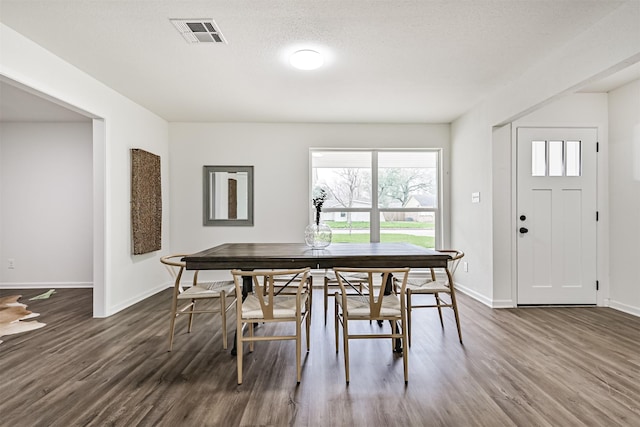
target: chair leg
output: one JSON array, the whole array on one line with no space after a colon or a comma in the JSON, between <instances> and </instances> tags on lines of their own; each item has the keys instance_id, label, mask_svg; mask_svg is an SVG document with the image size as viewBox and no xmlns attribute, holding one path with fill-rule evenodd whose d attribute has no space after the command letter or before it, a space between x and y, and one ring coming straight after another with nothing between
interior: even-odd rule
<instances>
[{"instance_id":1,"label":"chair leg","mask_svg":"<svg viewBox=\"0 0 640 427\"><path fill-rule=\"evenodd\" d=\"M339 352L339 345L338 334L339 336L338 324L339 320L338 305L337 299L338 297L337 292L334 298L334 316L335 334L336 354Z\"/></svg>"},{"instance_id":2,"label":"chair leg","mask_svg":"<svg viewBox=\"0 0 640 427\"><path fill-rule=\"evenodd\" d=\"M345 370L346 384L349 385L350 378L349 367L349 350L348 339L349 341L348 334L348 322L347 317L343 312L343 336L344 350Z\"/></svg>"},{"instance_id":3,"label":"chair leg","mask_svg":"<svg viewBox=\"0 0 640 427\"><path fill-rule=\"evenodd\" d=\"M242 340L243 336L242 331L242 324L240 312L238 311L237 315L236 344L237 368L238 385L242 384L243 357L243 344Z\"/></svg>"},{"instance_id":4,"label":"chair leg","mask_svg":"<svg viewBox=\"0 0 640 427\"><path fill-rule=\"evenodd\" d=\"M397 333L397 322L394 320L389 320L390 328L391 333L392 335ZM394 353L396 349L396 338L392 337L391 336L392 349L392 353Z\"/></svg>"},{"instance_id":5,"label":"chair leg","mask_svg":"<svg viewBox=\"0 0 640 427\"><path fill-rule=\"evenodd\" d=\"M312 304L311 299L307 300L306 316L305 320L306 330L306 351L309 352L310 348L310 334L311 318Z\"/></svg>"},{"instance_id":6,"label":"chair leg","mask_svg":"<svg viewBox=\"0 0 640 427\"><path fill-rule=\"evenodd\" d=\"M167 351L172 351L172 349L174 334L176 318L176 313L174 309L171 314L170 324L169 345L169 350Z\"/></svg>"},{"instance_id":7,"label":"chair leg","mask_svg":"<svg viewBox=\"0 0 640 427\"><path fill-rule=\"evenodd\" d=\"M407 322L408 340L408 344L410 348L412 342L411 337L411 318L412 314L411 295L411 290L409 289L406 294L407 304L406 311L407 309Z\"/></svg>"},{"instance_id":8,"label":"chair leg","mask_svg":"<svg viewBox=\"0 0 640 427\"><path fill-rule=\"evenodd\" d=\"M220 309L222 329L223 349L226 350L228 345L227 340L227 330L226 307L226 298L225 293L226 292L222 291L220 297Z\"/></svg>"},{"instance_id":9,"label":"chair leg","mask_svg":"<svg viewBox=\"0 0 640 427\"><path fill-rule=\"evenodd\" d=\"M311 316L312 312L311 307L312 309L313 289L313 281L311 276L309 276L309 290L308 295L309 293L308 300L309 305L308 316L310 322L311 320Z\"/></svg>"},{"instance_id":10,"label":"chair leg","mask_svg":"<svg viewBox=\"0 0 640 427\"><path fill-rule=\"evenodd\" d=\"M403 361L404 373L405 385L409 384L408 383L408 350L406 346L407 344L407 331L405 328L405 320L407 319L402 319L400 327L402 328L402 337L401 337L403 349Z\"/></svg>"},{"instance_id":11,"label":"chair leg","mask_svg":"<svg viewBox=\"0 0 640 427\"><path fill-rule=\"evenodd\" d=\"M328 301L328 278L324 276L324 285L323 289L324 295L324 321L325 327L327 322Z\"/></svg>"},{"instance_id":12,"label":"chair leg","mask_svg":"<svg viewBox=\"0 0 640 427\"><path fill-rule=\"evenodd\" d=\"M299 314L298 314L296 322L296 362L297 380L297 384L300 384L301 378L301 324L302 320Z\"/></svg>"},{"instance_id":13,"label":"chair leg","mask_svg":"<svg viewBox=\"0 0 640 427\"><path fill-rule=\"evenodd\" d=\"M249 337L252 338L254 337L254 324L253 322L249 322L248 324L247 322ZM254 342L252 339L249 343L249 351L252 352L254 351Z\"/></svg>"},{"instance_id":14,"label":"chair leg","mask_svg":"<svg viewBox=\"0 0 640 427\"><path fill-rule=\"evenodd\" d=\"M449 270L450 269L445 269L446 273L448 277L449 283L451 303L452 309L454 310L454 314L460 343L462 344L463 342L462 338L460 322L455 293L454 283L453 278Z\"/></svg>"},{"instance_id":15,"label":"chair leg","mask_svg":"<svg viewBox=\"0 0 640 427\"><path fill-rule=\"evenodd\" d=\"M462 344L463 342L462 338L460 321L459 316L456 299L455 296L455 292L452 287L451 292L452 308L453 308L458 334L460 343Z\"/></svg>"},{"instance_id":16,"label":"chair leg","mask_svg":"<svg viewBox=\"0 0 640 427\"><path fill-rule=\"evenodd\" d=\"M193 313L196 309L196 300L194 299L192 299L189 316L188 334L189 333L190 333L192 329L194 313Z\"/></svg>"},{"instance_id":17,"label":"chair leg","mask_svg":"<svg viewBox=\"0 0 640 427\"><path fill-rule=\"evenodd\" d=\"M436 302L437 307L440 320L441 324L441 327L444 328L443 317L442 313L441 300L439 296L439 293L435 292L434 295Z\"/></svg>"},{"instance_id":18,"label":"chair leg","mask_svg":"<svg viewBox=\"0 0 640 427\"><path fill-rule=\"evenodd\" d=\"M177 284L174 290L174 292L171 311L169 344L169 350L167 351L172 351L173 339L174 339L175 327L176 319L178 315L178 302L177 297L178 293L177 288Z\"/></svg>"}]
</instances>

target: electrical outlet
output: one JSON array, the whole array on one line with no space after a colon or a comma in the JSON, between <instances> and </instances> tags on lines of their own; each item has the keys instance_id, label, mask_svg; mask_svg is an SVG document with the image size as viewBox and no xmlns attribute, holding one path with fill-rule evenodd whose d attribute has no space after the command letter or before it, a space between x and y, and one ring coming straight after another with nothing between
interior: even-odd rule
<instances>
[{"instance_id":1,"label":"electrical outlet","mask_svg":"<svg viewBox=\"0 0 640 427\"><path fill-rule=\"evenodd\" d=\"M464 272L468 272L468 262L463 262L463 268Z\"/></svg>"},{"instance_id":2,"label":"electrical outlet","mask_svg":"<svg viewBox=\"0 0 640 427\"><path fill-rule=\"evenodd\" d=\"M14 269L15 267L15 259L11 258L10 257L7 261L8 270L9 269Z\"/></svg>"}]
</instances>

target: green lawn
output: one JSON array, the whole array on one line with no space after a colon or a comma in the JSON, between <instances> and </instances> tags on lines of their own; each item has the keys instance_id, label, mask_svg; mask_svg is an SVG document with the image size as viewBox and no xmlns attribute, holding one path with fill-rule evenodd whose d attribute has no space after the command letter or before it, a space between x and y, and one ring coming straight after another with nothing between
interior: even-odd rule
<instances>
[{"instance_id":1,"label":"green lawn","mask_svg":"<svg viewBox=\"0 0 640 427\"><path fill-rule=\"evenodd\" d=\"M434 237L430 236L415 236L404 234L384 234L380 237L383 242L405 242L428 248L434 248L435 244ZM334 233L332 237L332 242L337 243L366 243L370 241L370 236L367 234L340 234Z\"/></svg>"},{"instance_id":2,"label":"green lawn","mask_svg":"<svg viewBox=\"0 0 640 427\"><path fill-rule=\"evenodd\" d=\"M388 221L386 222L381 222L380 225L381 229L434 229L434 222L429 223L406 221ZM335 221L325 221L325 223L333 229L345 229L349 228L347 222ZM351 223L351 229L370 229L370 223L363 221L355 221Z\"/></svg>"}]
</instances>

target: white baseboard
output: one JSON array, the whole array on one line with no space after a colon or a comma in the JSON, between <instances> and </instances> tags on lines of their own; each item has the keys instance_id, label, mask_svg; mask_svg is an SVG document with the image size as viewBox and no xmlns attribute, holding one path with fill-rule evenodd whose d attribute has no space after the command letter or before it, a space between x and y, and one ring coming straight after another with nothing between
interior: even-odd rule
<instances>
[{"instance_id":1,"label":"white baseboard","mask_svg":"<svg viewBox=\"0 0 640 427\"><path fill-rule=\"evenodd\" d=\"M68 288L93 288L93 282L5 282L0 284L0 289L45 289Z\"/></svg>"},{"instance_id":2,"label":"white baseboard","mask_svg":"<svg viewBox=\"0 0 640 427\"><path fill-rule=\"evenodd\" d=\"M456 283L455 286L456 291L462 292L463 293L484 304L490 307L492 306L491 300L487 298L479 293L473 290L460 285Z\"/></svg>"},{"instance_id":3,"label":"white baseboard","mask_svg":"<svg viewBox=\"0 0 640 427\"><path fill-rule=\"evenodd\" d=\"M491 308L513 308L516 306L512 300L492 300L481 294L473 290L460 285L456 283L455 289L465 294L487 306Z\"/></svg>"},{"instance_id":4,"label":"white baseboard","mask_svg":"<svg viewBox=\"0 0 640 427\"><path fill-rule=\"evenodd\" d=\"M492 308L514 308L518 306L511 300L491 300L473 290L467 288L456 284L456 290L461 292L486 305ZM605 300L603 306L608 307L636 316L640 317L640 307L632 306L612 300Z\"/></svg>"},{"instance_id":5,"label":"white baseboard","mask_svg":"<svg viewBox=\"0 0 640 427\"><path fill-rule=\"evenodd\" d=\"M621 303L613 300L609 300L609 307L629 314L640 317L640 307L636 307Z\"/></svg>"},{"instance_id":6,"label":"white baseboard","mask_svg":"<svg viewBox=\"0 0 640 427\"><path fill-rule=\"evenodd\" d=\"M493 300L491 307L494 308L516 308L517 306L513 300Z\"/></svg>"},{"instance_id":7,"label":"white baseboard","mask_svg":"<svg viewBox=\"0 0 640 427\"><path fill-rule=\"evenodd\" d=\"M135 304L144 300L150 297L155 294L167 289L166 283L155 287L151 289L140 293L114 306L108 308L108 314L104 317L108 317L134 305ZM171 301L168 299L167 306L168 311L170 306Z\"/></svg>"}]
</instances>

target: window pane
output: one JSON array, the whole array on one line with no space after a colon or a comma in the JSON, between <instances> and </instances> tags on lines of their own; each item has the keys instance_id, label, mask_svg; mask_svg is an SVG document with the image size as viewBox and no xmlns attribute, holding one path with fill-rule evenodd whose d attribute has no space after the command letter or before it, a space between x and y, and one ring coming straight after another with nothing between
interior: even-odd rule
<instances>
[{"instance_id":1,"label":"window pane","mask_svg":"<svg viewBox=\"0 0 640 427\"><path fill-rule=\"evenodd\" d=\"M437 207L437 168L438 154L434 152L380 152L378 158L378 206L382 208L405 208L412 207L433 208Z\"/></svg>"},{"instance_id":2,"label":"window pane","mask_svg":"<svg viewBox=\"0 0 640 427\"><path fill-rule=\"evenodd\" d=\"M328 197L324 204L324 208L371 208L371 152L325 151L313 152L312 163L313 188L321 187L327 189Z\"/></svg>"},{"instance_id":3,"label":"window pane","mask_svg":"<svg viewBox=\"0 0 640 427\"><path fill-rule=\"evenodd\" d=\"M333 242L351 243L376 241L391 242L408 242L433 249L437 244L436 240L441 233L440 226L435 219L439 218L438 201L440 152L436 150L368 150L320 150L311 150L311 193L314 198L320 189L324 189L328 196L322 207L321 220L333 229ZM310 204L310 216L314 219L315 208ZM372 187L375 181L377 188Z\"/></svg>"},{"instance_id":4,"label":"window pane","mask_svg":"<svg viewBox=\"0 0 640 427\"><path fill-rule=\"evenodd\" d=\"M563 148L563 141L549 141L548 144L549 155L548 158L549 172L549 176L563 176L564 153Z\"/></svg>"},{"instance_id":5,"label":"window pane","mask_svg":"<svg viewBox=\"0 0 640 427\"><path fill-rule=\"evenodd\" d=\"M381 213L380 228L380 242L405 242L429 248L435 248L435 212L385 212Z\"/></svg>"},{"instance_id":6,"label":"window pane","mask_svg":"<svg viewBox=\"0 0 640 427\"><path fill-rule=\"evenodd\" d=\"M581 141L566 141L566 176L581 176Z\"/></svg>"},{"instance_id":7,"label":"window pane","mask_svg":"<svg viewBox=\"0 0 640 427\"><path fill-rule=\"evenodd\" d=\"M546 176L546 141L532 141L532 176Z\"/></svg>"},{"instance_id":8,"label":"window pane","mask_svg":"<svg viewBox=\"0 0 640 427\"><path fill-rule=\"evenodd\" d=\"M370 214L367 212L323 212L320 219L332 228L332 242L345 243L366 243L370 242Z\"/></svg>"}]
</instances>

